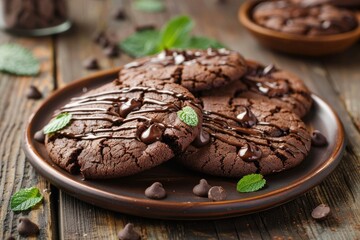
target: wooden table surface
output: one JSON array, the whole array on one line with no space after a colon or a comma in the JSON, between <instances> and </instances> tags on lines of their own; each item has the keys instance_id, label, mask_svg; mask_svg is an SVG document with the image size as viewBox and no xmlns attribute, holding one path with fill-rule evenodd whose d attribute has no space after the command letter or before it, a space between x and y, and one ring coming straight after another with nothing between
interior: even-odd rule
<instances>
[{"instance_id":1,"label":"wooden table surface","mask_svg":"<svg viewBox=\"0 0 360 240\"><path fill-rule=\"evenodd\" d=\"M41 61L41 74L36 77L16 77L0 73L0 193L0 239L5 239L11 235L17 237L16 225L20 216L27 215L41 227L39 239L117 239L117 233L127 222L132 222L144 239L360 239L360 92L360 43L340 55L314 59L290 56L274 52L259 46L237 21L237 11L242 1L230 0L225 4L220 4L215 0L166 0L166 12L154 14L138 12L132 8L131 1L103 0L77 0L69 1L71 18L75 25L71 31L59 36L39 38L23 38L11 36L0 32L0 43L17 42L31 49ZM99 208L80 201L53 187L45 179L38 175L27 161L21 148L22 135L28 118L42 101L28 100L25 96L25 92L31 84L37 85L47 98L53 90L61 87L74 80L92 73L82 68L82 61L92 55L98 58L102 69L109 69L127 62L132 59L124 54L118 58L110 60L105 57L100 47L93 43L92 37L95 32L106 28L117 34L119 40L134 32L134 25L154 24L159 27L170 18L180 14L190 15L196 22L194 33L215 38L247 57L267 64L274 63L280 67L291 71L302 77L310 89L326 100L338 113L346 130L348 141L345 154L338 168L319 185L291 202L267 211L231 219L208 221L169 221L148 219L121 214ZM10 210L10 196L21 188L35 186L43 190L44 202L40 207L27 213L15 213ZM320 203L327 203L332 209L332 216L322 222L315 222L310 215L312 209ZM111 14L121 5L126 9L127 17L126 21L113 21Z\"/></svg>"}]
</instances>

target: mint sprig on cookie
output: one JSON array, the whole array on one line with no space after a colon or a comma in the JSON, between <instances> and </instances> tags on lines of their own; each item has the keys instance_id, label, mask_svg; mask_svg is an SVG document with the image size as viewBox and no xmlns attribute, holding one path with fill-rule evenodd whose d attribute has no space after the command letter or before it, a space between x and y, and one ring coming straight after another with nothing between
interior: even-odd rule
<instances>
[{"instance_id":1,"label":"mint sprig on cookie","mask_svg":"<svg viewBox=\"0 0 360 240\"><path fill-rule=\"evenodd\" d=\"M61 113L58 115L45 126L43 130L44 132L44 134L48 134L57 132L57 131L62 129L67 126L70 121L71 121L72 115L72 114L65 112L66 113Z\"/></svg>"}]
</instances>

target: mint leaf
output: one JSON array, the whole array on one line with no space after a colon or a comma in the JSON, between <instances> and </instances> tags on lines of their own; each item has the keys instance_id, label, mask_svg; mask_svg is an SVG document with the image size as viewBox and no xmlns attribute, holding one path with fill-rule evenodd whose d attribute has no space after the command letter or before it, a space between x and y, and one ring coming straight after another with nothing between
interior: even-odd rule
<instances>
[{"instance_id":1,"label":"mint leaf","mask_svg":"<svg viewBox=\"0 0 360 240\"><path fill-rule=\"evenodd\" d=\"M192 37L191 37L186 48L195 49L200 49L217 48L225 48L225 46L213 39L208 38L200 36L194 36Z\"/></svg>"},{"instance_id":2,"label":"mint leaf","mask_svg":"<svg viewBox=\"0 0 360 240\"><path fill-rule=\"evenodd\" d=\"M134 34L128 37L119 44L121 49L129 55L135 57L140 57L155 54L167 49L172 49L176 48L183 49L190 49L188 48L196 49L219 48L224 48L223 45L215 40L204 37L196 36L191 37L190 32L194 25L193 21L187 16L180 16L172 19L164 26L160 32L155 30L146 30L134 33Z\"/></svg>"},{"instance_id":3,"label":"mint leaf","mask_svg":"<svg viewBox=\"0 0 360 240\"><path fill-rule=\"evenodd\" d=\"M65 112L58 115L45 126L43 130L45 135L46 134L53 133L65 127L70 121L72 117L73 116L69 113Z\"/></svg>"},{"instance_id":4,"label":"mint leaf","mask_svg":"<svg viewBox=\"0 0 360 240\"><path fill-rule=\"evenodd\" d=\"M250 174L242 177L237 184L237 191L240 192L244 193L245 192L253 192L263 188L266 183L266 181L261 174Z\"/></svg>"},{"instance_id":5,"label":"mint leaf","mask_svg":"<svg viewBox=\"0 0 360 240\"><path fill-rule=\"evenodd\" d=\"M177 112L179 119L188 125L194 127L198 125L198 118L197 114L194 109L189 106L186 106Z\"/></svg>"},{"instance_id":6,"label":"mint leaf","mask_svg":"<svg viewBox=\"0 0 360 240\"><path fill-rule=\"evenodd\" d=\"M164 26L163 27L161 31L160 44L160 50L175 48L179 48L186 47L187 44L190 39L190 35L189 35L194 25L193 21L187 16L180 16L172 19Z\"/></svg>"},{"instance_id":7,"label":"mint leaf","mask_svg":"<svg viewBox=\"0 0 360 240\"><path fill-rule=\"evenodd\" d=\"M27 210L31 208L37 204L42 201L43 197L40 192L38 188L34 187L29 188L21 189L12 196L10 206L13 211L23 211Z\"/></svg>"},{"instance_id":8,"label":"mint leaf","mask_svg":"<svg viewBox=\"0 0 360 240\"><path fill-rule=\"evenodd\" d=\"M158 52L156 49L159 41L160 35L159 31L153 30L145 30L143 31L137 32L127 38L120 43L120 48L129 55L135 57L140 57L157 53Z\"/></svg>"},{"instance_id":9,"label":"mint leaf","mask_svg":"<svg viewBox=\"0 0 360 240\"><path fill-rule=\"evenodd\" d=\"M21 46L21 45L9 43L10 44L6 44L0 45L0 71L12 74L19 75L35 75L39 73L40 67L39 62L32 54L29 50Z\"/></svg>"},{"instance_id":10,"label":"mint leaf","mask_svg":"<svg viewBox=\"0 0 360 240\"><path fill-rule=\"evenodd\" d=\"M138 10L145 12L160 12L164 10L165 9L165 5L164 5L163 1L159 0L136 0L134 4L135 8Z\"/></svg>"}]
</instances>

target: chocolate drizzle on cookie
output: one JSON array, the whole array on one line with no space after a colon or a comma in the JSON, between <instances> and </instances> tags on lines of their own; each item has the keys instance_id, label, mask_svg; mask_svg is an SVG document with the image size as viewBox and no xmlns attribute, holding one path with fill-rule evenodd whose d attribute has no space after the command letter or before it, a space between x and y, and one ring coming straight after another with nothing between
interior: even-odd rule
<instances>
[{"instance_id":1,"label":"chocolate drizzle on cookie","mask_svg":"<svg viewBox=\"0 0 360 240\"><path fill-rule=\"evenodd\" d=\"M147 87L138 86L134 87L126 87L111 91L106 91L81 97L73 98L71 102L60 109L60 113L67 112L71 112L73 116L71 121L98 120L112 123L112 128L102 128L81 134L74 134L63 131L58 133L69 138L73 138L85 140L92 140L104 138L111 139L136 139L147 144L162 140L162 136L166 128L170 128L179 129L179 127L158 122L155 118L143 116L138 114L144 113L175 112L180 110L183 106L185 101L189 103L196 108L201 109L199 105L192 100L194 99L183 94L167 90L163 90L152 87ZM145 93L152 93L169 95L177 99L172 102L168 102L150 98L144 97ZM118 135L113 133L125 130L135 130L135 135ZM132 121L138 121L142 122L142 126L122 126L123 124ZM129 98L122 95L134 92L140 92L140 98ZM160 107L148 108L141 108L146 104L156 105ZM109 105L109 108L99 107L87 107L94 105Z\"/></svg>"},{"instance_id":2,"label":"chocolate drizzle on cookie","mask_svg":"<svg viewBox=\"0 0 360 240\"><path fill-rule=\"evenodd\" d=\"M230 145L240 148L239 155L245 161L254 161L259 159L262 155L261 149L257 145L269 146L275 149L278 148L287 152L293 156L297 153L301 153L305 156L310 149L303 150L292 143L279 138L283 136L292 136L306 146L307 139L303 137L297 131L284 127L280 127L273 123L258 121L255 116L249 108L245 106L240 106L243 110L238 114L236 118L225 114L209 111L203 111L203 131L208 132L210 136L211 136ZM237 141L230 137L225 137L223 134L247 141L245 145ZM201 147L205 145L197 145L194 141L193 146L197 147ZM271 127L271 131L264 130L264 127ZM274 143L281 144L280 146L275 146ZM230 123L232 122L236 122L236 124Z\"/></svg>"}]
</instances>

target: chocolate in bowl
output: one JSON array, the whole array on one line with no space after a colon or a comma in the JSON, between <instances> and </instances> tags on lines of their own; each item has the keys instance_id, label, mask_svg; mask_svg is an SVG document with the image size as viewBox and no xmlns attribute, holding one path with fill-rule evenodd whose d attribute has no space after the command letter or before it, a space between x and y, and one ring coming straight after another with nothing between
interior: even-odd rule
<instances>
[{"instance_id":1,"label":"chocolate in bowl","mask_svg":"<svg viewBox=\"0 0 360 240\"><path fill-rule=\"evenodd\" d=\"M358 27L358 22L355 15L351 11L334 6L323 0L307 1L291 0L289 1L280 0L276 1L269 1L261 2L254 7L252 11L252 20L257 24L266 28L290 34L313 36L329 35L338 34L351 31Z\"/></svg>"}]
</instances>

